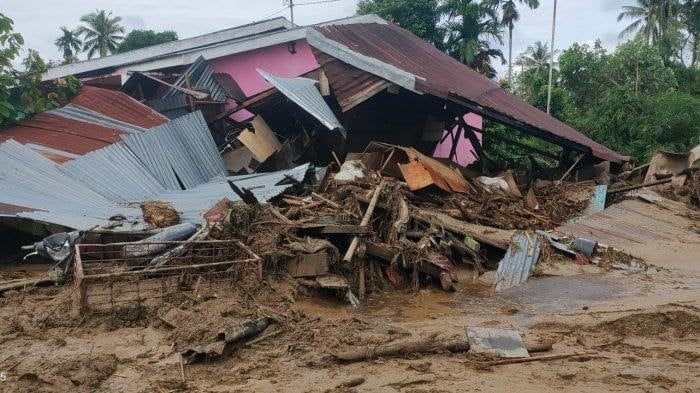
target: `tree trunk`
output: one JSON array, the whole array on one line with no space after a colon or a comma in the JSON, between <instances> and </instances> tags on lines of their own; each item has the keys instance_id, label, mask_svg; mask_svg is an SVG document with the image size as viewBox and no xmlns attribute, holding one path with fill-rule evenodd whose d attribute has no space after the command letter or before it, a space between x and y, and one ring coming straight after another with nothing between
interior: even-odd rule
<instances>
[{"instance_id":1,"label":"tree trunk","mask_svg":"<svg viewBox=\"0 0 700 393\"><path fill-rule=\"evenodd\" d=\"M513 23L509 23L509 45L508 66L508 81L511 91L512 89L512 45L513 27L514 29Z\"/></svg>"}]
</instances>

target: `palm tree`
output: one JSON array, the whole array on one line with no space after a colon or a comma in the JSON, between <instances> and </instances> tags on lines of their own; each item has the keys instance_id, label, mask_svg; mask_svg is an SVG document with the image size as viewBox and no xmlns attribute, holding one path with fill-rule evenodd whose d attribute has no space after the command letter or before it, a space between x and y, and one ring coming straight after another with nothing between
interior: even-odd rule
<instances>
[{"instance_id":1,"label":"palm tree","mask_svg":"<svg viewBox=\"0 0 700 393\"><path fill-rule=\"evenodd\" d=\"M660 39L670 33L679 15L680 9L680 5L678 0L637 0L637 5L622 6L623 11L618 15L617 20L630 19L634 21L624 29L619 35L622 38L638 31L642 33L647 40L649 44L654 44Z\"/></svg>"},{"instance_id":2,"label":"palm tree","mask_svg":"<svg viewBox=\"0 0 700 393\"><path fill-rule=\"evenodd\" d=\"M118 16L112 17L112 13L104 10L98 10L98 11L82 16L79 21L86 23L78 28L78 33L84 35L84 46L83 50L88 52L88 58L92 58L97 53L103 57L115 51L119 42L124 38L122 34L126 31L119 23L122 18Z\"/></svg>"},{"instance_id":3,"label":"palm tree","mask_svg":"<svg viewBox=\"0 0 700 393\"><path fill-rule=\"evenodd\" d=\"M490 78L494 78L498 74L492 65L492 58L500 58L504 65L505 61L501 50L491 48L489 40L494 40L503 45L501 27L497 20L497 16L492 8L487 7L485 3L477 2L470 0L447 0L441 7L441 12L446 19L446 50L448 54L481 73Z\"/></svg>"},{"instance_id":4,"label":"palm tree","mask_svg":"<svg viewBox=\"0 0 700 393\"><path fill-rule=\"evenodd\" d=\"M79 34L77 30L69 30L66 26L61 26L60 28L62 35L56 39L54 43L62 53L64 61L63 64L67 64L75 62L77 53L80 52L83 42L79 39Z\"/></svg>"},{"instance_id":5,"label":"palm tree","mask_svg":"<svg viewBox=\"0 0 700 393\"><path fill-rule=\"evenodd\" d=\"M500 8L501 18L500 23L508 28L509 35L508 40L509 51L508 52L508 81L511 81L512 77L512 41L514 25L520 18L520 13L518 12L515 0L488 0L487 5L494 8ZM539 0L517 0L517 2L525 5L532 9L539 8Z\"/></svg>"},{"instance_id":6,"label":"palm tree","mask_svg":"<svg viewBox=\"0 0 700 393\"><path fill-rule=\"evenodd\" d=\"M521 54L516 61L516 65L522 66L524 70L529 70L533 69L538 71L546 69L549 65L550 53L548 45L540 41L536 41L533 45L527 47L526 51Z\"/></svg>"}]
</instances>

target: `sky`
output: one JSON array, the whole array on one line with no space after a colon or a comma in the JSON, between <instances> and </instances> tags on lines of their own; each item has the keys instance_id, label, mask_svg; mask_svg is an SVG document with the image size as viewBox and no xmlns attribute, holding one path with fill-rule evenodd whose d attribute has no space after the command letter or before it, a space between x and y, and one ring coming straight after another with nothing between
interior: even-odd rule
<instances>
[{"instance_id":1,"label":"sky","mask_svg":"<svg viewBox=\"0 0 700 393\"><path fill-rule=\"evenodd\" d=\"M186 38L276 16L290 17L288 8L283 11L283 0L142 0L138 1L116 0L2 0L0 11L14 20L15 30L25 36L25 48L37 49L45 60L60 59L60 54L53 43L59 34L59 27L64 25L70 28L78 27L80 16L100 9L110 10L123 18L122 23L128 31L134 29L175 30L180 38ZM575 42L589 43L599 38L607 49L614 49L618 41L618 34L625 26L624 22L617 22L616 17L622 5L634 3L634 0L558 0L555 48L563 50ZM522 17L514 29L513 52L514 58L537 40L545 42L550 40L553 0L540 0L541 6L534 10L521 7ZM298 6L294 7L295 23L305 25L354 15L358 0L340 0L333 2ZM498 70L504 75L506 67L499 64ZM507 58L507 42L504 40L503 50ZM296 0L296 3L319 1L315 0Z\"/></svg>"}]
</instances>

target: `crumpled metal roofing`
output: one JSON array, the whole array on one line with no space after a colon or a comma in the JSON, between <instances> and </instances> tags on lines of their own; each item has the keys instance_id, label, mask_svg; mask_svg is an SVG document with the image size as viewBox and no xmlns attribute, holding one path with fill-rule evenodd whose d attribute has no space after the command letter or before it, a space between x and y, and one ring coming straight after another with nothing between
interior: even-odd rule
<instances>
[{"instance_id":1,"label":"crumpled metal roofing","mask_svg":"<svg viewBox=\"0 0 700 393\"><path fill-rule=\"evenodd\" d=\"M226 177L223 162L200 112L195 112L160 127L155 127L144 133L128 135L131 140L146 136L153 138L141 145L119 142L59 165L14 140L0 144L0 216L24 218L83 230L97 227L108 229L116 223L112 218L119 215L123 218L120 225L110 229L116 232L146 230L149 226L144 222L138 202L156 200L171 202L182 214L182 221L196 223L201 222L201 214L224 196L232 200L240 200L225 180L232 180L241 187L263 186L252 191L260 201L265 201L277 195L289 186L288 175L299 181L303 180L310 168L309 164L288 170L273 173ZM160 180L157 171L169 171L175 181L170 189ZM161 155L150 155L152 151L160 151ZM181 189L178 179L182 180L185 190ZM147 152L138 149L147 146ZM131 146L140 146L133 151Z\"/></svg>"},{"instance_id":2,"label":"crumpled metal roofing","mask_svg":"<svg viewBox=\"0 0 700 393\"><path fill-rule=\"evenodd\" d=\"M317 81L303 77L287 78L275 76L261 69L257 69L257 72L279 91L284 95L318 120L325 126L331 130L339 129L344 132L344 128L325 101L316 86Z\"/></svg>"},{"instance_id":3,"label":"crumpled metal roofing","mask_svg":"<svg viewBox=\"0 0 700 393\"><path fill-rule=\"evenodd\" d=\"M618 162L629 159L592 140L566 124L543 112L504 90L491 80L478 73L407 31L391 23L384 24L374 23L358 23L349 25L328 25L314 27L315 32L309 31L307 38L309 44L326 53L342 60L342 56L348 56L353 59L355 67L379 76L399 85L445 99L459 98L506 116L511 119L539 130L555 139L560 138L573 143L583 149L590 149L593 155L601 159ZM382 67L376 67L368 63L368 58L386 64ZM325 39L319 39L317 32L321 33Z\"/></svg>"},{"instance_id":4,"label":"crumpled metal roofing","mask_svg":"<svg viewBox=\"0 0 700 393\"><path fill-rule=\"evenodd\" d=\"M181 190L180 181L186 189L194 187L216 177L222 177L227 172L201 112L198 111L173 120L161 126L156 127L145 133L124 135L124 142L150 171L165 189L174 190Z\"/></svg>"},{"instance_id":5,"label":"crumpled metal roofing","mask_svg":"<svg viewBox=\"0 0 700 393\"><path fill-rule=\"evenodd\" d=\"M527 281L530 276L534 271L536 263L539 259L541 248L541 240L540 235L530 232L525 232L519 231L514 234L511 244L502 260L500 262L494 280L494 287L495 291L499 292L512 287L517 286Z\"/></svg>"},{"instance_id":6,"label":"crumpled metal roofing","mask_svg":"<svg viewBox=\"0 0 700 393\"><path fill-rule=\"evenodd\" d=\"M168 119L150 108L122 93L84 85L68 105L57 109L39 113L21 123L0 129L0 142L11 139L29 146L41 154L55 162L61 163L87 153L107 146L121 140L121 134L140 133L149 128L166 123Z\"/></svg>"},{"instance_id":7,"label":"crumpled metal roofing","mask_svg":"<svg viewBox=\"0 0 700 393\"><path fill-rule=\"evenodd\" d=\"M83 86L75 97L71 100L71 104L96 112L117 120L144 128L149 128L166 123L168 119L162 115L125 94L119 91L105 89L89 86Z\"/></svg>"},{"instance_id":8,"label":"crumpled metal roofing","mask_svg":"<svg viewBox=\"0 0 700 393\"><path fill-rule=\"evenodd\" d=\"M217 80L213 77L214 71L206 62L203 56L199 56L180 76L173 84L174 86L209 92L211 101L222 102L226 102L227 99L225 90L219 84ZM171 97L180 94L185 94L180 89L170 87L163 96L163 98ZM187 79L189 79L190 86L187 85Z\"/></svg>"},{"instance_id":9,"label":"crumpled metal roofing","mask_svg":"<svg viewBox=\"0 0 700 393\"><path fill-rule=\"evenodd\" d=\"M54 114L66 118L94 124L119 130L128 133L136 133L146 131L146 128L141 127L114 119L99 113L71 104L69 104L63 107L47 111L47 113Z\"/></svg>"}]
</instances>

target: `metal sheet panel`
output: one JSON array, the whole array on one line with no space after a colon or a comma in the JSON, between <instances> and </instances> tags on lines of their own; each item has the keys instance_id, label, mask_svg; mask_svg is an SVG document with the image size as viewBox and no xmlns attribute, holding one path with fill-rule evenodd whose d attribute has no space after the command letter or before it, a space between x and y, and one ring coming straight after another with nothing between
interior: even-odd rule
<instances>
[{"instance_id":1,"label":"metal sheet panel","mask_svg":"<svg viewBox=\"0 0 700 393\"><path fill-rule=\"evenodd\" d=\"M172 190L181 190L180 182L186 188L191 188L206 182L215 177L223 177L226 173L224 165L201 112L198 111L181 117L161 126L154 128L143 134L134 134L125 136L124 142L150 171L165 189Z\"/></svg>"},{"instance_id":2,"label":"metal sheet panel","mask_svg":"<svg viewBox=\"0 0 700 393\"><path fill-rule=\"evenodd\" d=\"M611 206L600 212L556 228L556 232L565 235L580 237L595 241L602 245L614 247L653 265L672 268L700 270L700 237L691 228L697 223L687 217L692 215L685 205L658 196L655 203L646 202L640 199L630 199Z\"/></svg>"},{"instance_id":3,"label":"metal sheet panel","mask_svg":"<svg viewBox=\"0 0 700 393\"><path fill-rule=\"evenodd\" d=\"M151 128L166 123L168 119L122 92L88 86L83 86L75 97L71 100L71 104L102 114L114 119L130 124L145 128Z\"/></svg>"},{"instance_id":4,"label":"metal sheet panel","mask_svg":"<svg viewBox=\"0 0 700 393\"><path fill-rule=\"evenodd\" d=\"M111 128L130 133L144 132L147 129L135 125L116 120L104 115L75 105L70 104L63 107L45 112L66 118Z\"/></svg>"},{"instance_id":5,"label":"metal sheet panel","mask_svg":"<svg viewBox=\"0 0 700 393\"><path fill-rule=\"evenodd\" d=\"M210 101L227 102L226 92L219 84L217 80L213 77L214 71L206 62L203 56L199 56L182 74L173 84L174 86L208 92L210 96ZM167 98L182 94L184 94L181 90L170 87L162 97Z\"/></svg>"},{"instance_id":6,"label":"metal sheet panel","mask_svg":"<svg viewBox=\"0 0 700 393\"><path fill-rule=\"evenodd\" d=\"M525 283L532 273L539 258L541 247L541 240L539 235L531 232L523 232L519 231L514 234L511 244L502 260L500 261L494 281L494 290L498 292Z\"/></svg>"},{"instance_id":7,"label":"metal sheet panel","mask_svg":"<svg viewBox=\"0 0 700 393\"><path fill-rule=\"evenodd\" d=\"M342 125L335 116L315 86L317 82L311 79L298 77L296 78L285 78L275 76L263 70L257 69L258 73L288 98L314 117L331 130L339 129L344 130Z\"/></svg>"}]
</instances>

